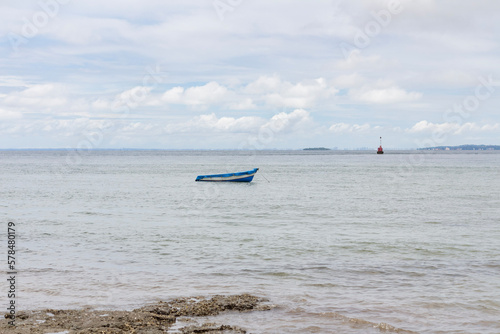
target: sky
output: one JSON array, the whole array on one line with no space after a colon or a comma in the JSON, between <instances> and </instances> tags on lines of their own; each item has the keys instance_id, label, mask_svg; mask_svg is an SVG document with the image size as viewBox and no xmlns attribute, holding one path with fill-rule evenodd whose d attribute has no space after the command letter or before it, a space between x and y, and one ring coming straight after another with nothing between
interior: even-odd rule
<instances>
[{"instance_id":1,"label":"sky","mask_svg":"<svg viewBox=\"0 0 500 334\"><path fill-rule=\"evenodd\" d=\"M85 0L0 0L0 148L76 148L81 150L111 148L180 149L299 149L307 147L323 147L343 149L376 148L382 136L384 149L411 148L468 144L500 144L500 36L500 1L436 0L168 0Z\"/></svg>"}]
</instances>

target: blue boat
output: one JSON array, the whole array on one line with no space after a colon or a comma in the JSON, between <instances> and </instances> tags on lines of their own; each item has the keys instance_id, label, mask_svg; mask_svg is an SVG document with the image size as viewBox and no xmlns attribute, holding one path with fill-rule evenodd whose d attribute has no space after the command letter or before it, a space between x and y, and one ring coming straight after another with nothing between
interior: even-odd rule
<instances>
[{"instance_id":1,"label":"blue boat","mask_svg":"<svg viewBox=\"0 0 500 334\"><path fill-rule=\"evenodd\" d=\"M258 170L256 167L255 169L243 172L231 173L224 174L204 175L198 175L195 181L200 181L223 182L251 182L254 176Z\"/></svg>"}]
</instances>

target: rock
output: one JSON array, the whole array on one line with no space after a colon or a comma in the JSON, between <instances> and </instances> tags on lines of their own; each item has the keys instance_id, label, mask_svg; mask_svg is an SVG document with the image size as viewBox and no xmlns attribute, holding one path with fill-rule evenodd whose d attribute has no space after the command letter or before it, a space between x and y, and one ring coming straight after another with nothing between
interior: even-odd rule
<instances>
[{"instance_id":1,"label":"rock","mask_svg":"<svg viewBox=\"0 0 500 334\"><path fill-rule=\"evenodd\" d=\"M41 311L27 312L19 312L16 316L16 329L9 325L10 314L5 314L6 319L0 320L0 333L30 334L70 332L72 334L123 334L127 333L144 334L154 334L165 333L176 321L177 316L192 317L216 315L222 312L245 312L255 310L268 310L271 306L262 304L266 299L246 294L225 296L218 295L211 297L178 298L170 301L153 304L131 311L99 311L86 309L82 310L57 310L49 309ZM207 323L203 325L191 325L180 329L181 333L234 334L247 333L244 329L234 326L223 324ZM42 321L34 321L29 319L46 319Z\"/></svg>"}]
</instances>

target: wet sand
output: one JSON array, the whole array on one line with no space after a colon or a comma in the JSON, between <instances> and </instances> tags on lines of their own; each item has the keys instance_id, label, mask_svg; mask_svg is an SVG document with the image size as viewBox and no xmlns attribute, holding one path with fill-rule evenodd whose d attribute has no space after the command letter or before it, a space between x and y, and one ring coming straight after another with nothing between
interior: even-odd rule
<instances>
[{"instance_id":1,"label":"wet sand","mask_svg":"<svg viewBox=\"0 0 500 334\"><path fill-rule=\"evenodd\" d=\"M153 334L164 333L176 324L178 317L185 317L192 318L216 315L222 312L242 312L271 310L272 306L266 303L266 299L246 294L225 296L217 295L209 298L201 297L180 298L165 302L160 302L152 305L148 305L132 311L107 311L87 309L79 310L56 310L50 309L38 311L21 311L16 314L15 327L9 325L10 318L6 314L4 319L0 319L0 333L30 334L55 333L59 334L122 333ZM184 334L197 333L247 333L247 330L230 324L206 323L199 325L189 325L177 328L175 332Z\"/></svg>"}]
</instances>

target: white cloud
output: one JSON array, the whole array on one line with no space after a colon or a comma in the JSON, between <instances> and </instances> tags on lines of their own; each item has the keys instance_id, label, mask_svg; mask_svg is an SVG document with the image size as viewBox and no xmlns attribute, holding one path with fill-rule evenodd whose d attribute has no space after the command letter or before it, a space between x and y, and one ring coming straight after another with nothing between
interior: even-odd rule
<instances>
[{"instance_id":1,"label":"white cloud","mask_svg":"<svg viewBox=\"0 0 500 334\"><path fill-rule=\"evenodd\" d=\"M183 104L191 106L201 106L220 105L228 98L230 93L226 87L222 86L216 82L210 82L202 86L196 86L185 89L182 87L175 87L165 92L162 97L162 100L168 103L177 104Z\"/></svg>"},{"instance_id":2,"label":"white cloud","mask_svg":"<svg viewBox=\"0 0 500 334\"><path fill-rule=\"evenodd\" d=\"M91 103L92 108L97 109L108 109L112 108L112 104L108 101L104 99L98 98L98 99Z\"/></svg>"},{"instance_id":3,"label":"white cloud","mask_svg":"<svg viewBox=\"0 0 500 334\"><path fill-rule=\"evenodd\" d=\"M444 123L434 123L424 120L417 123L412 127L406 130L406 132L411 133L446 133L456 135L473 132L492 132L500 130L500 123L488 124L480 125L473 122L463 123L465 124L451 123L446 122Z\"/></svg>"},{"instance_id":4,"label":"white cloud","mask_svg":"<svg viewBox=\"0 0 500 334\"><path fill-rule=\"evenodd\" d=\"M184 88L180 86L169 89L162 95L161 100L166 103L171 104L181 104L191 106L222 106L227 109L238 110L245 110L256 109L260 106L277 107L295 107L300 108L315 107L316 104L334 97L338 90L328 84L324 78L320 78L312 80L306 80L294 84L290 82L281 80L278 76L261 76L256 80L242 87L237 87L232 90L216 82L210 82L202 86L196 86Z\"/></svg>"},{"instance_id":5,"label":"white cloud","mask_svg":"<svg viewBox=\"0 0 500 334\"><path fill-rule=\"evenodd\" d=\"M357 124L336 123L331 125L329 129L330 131L338 134L347 133L365 132L371 129L370 125L366 123L361 125Z\"/></svg>"},{"instance_id":6,"label":"white cloud","mask_svg":"<svg viewBox=\"0 0 500 334\"><path fill-rule=\"evenodd\" d=\"M193 131L200 129L219 131L228 132L251 132L255 131L263 121L261 118L255 117L240 117L242 118L224 117L218 118L214 113L206 115L201 115L195 118L186 124Z\"/></svg>"},{"instance_id":7,"label":"white cloud","mask_svg":"<svg viewBox=\"0 0 500 334\"><path fill-rule=\"evenodd\" d=\"M412 133L431 132L435 131L446 132L450 132L455 131L461 127L458 123L445 123L437 124L424 120L415 124L412 128L408 129L407 128L407 132Z\"/></svg>"},{"instance_id":8,"label":"white cloud","mask_svg":"<svg viewBox=\"0 0 500 334\"><path fill-rule=\"evenodd\" d=\"M391 87L386 88L366 89L366 88L359 90L354 89L350 93L351 97L359 101L368 103L385 104L397 103L406 102L413 102L418 100L422 98L422 93L416 92L408 92L398 87Z\"/></svg>"},{"instance_id":9,"label":"white cloud","mask_svg":"<svg viewBox=\"0 0 500 334\"><path fill-rule=\"evenodd\" d=\"M267 123L262 126L263 129L270 129L273 133L294 132L301 131L305 130L313 125L312 119L310 117L310 113L303 109L297 109L290 113L282 112L273 116Z\"/></svg>"},{"instance_id":10,"label":"white cloud","mask_svg":"<svg viewBox=\"0 0 500 334\"><path fill-rule=\"evenodd\" d=\"M168 124L164 129L166 133L212 133L245 133L249 135L255 135L262 131L270 131L275 134L296 133L300 133L315 126L308 111L302 109L298 109L289 113L283 112L276 114L267 120L261 117L245 116L237 118L231 117L217 117L215 113L201 115L193 118L186 122Z\"/></svg>"},{"instance_id":11,"label":"white cloud","mask_svg":"<svg viewBox=\"0 0 500 334\"><path fill-rule=\"evenodd\" d=\"M0 108L0 119L4 120L13 119L22 118L22 113L8 110L5 110Z\"/></svg>"},{"instance_id":12,"label":"white cloud","mask_svg":"<svg viewBox=\"0 0 500 334\"><path fill-rule=\"evenodd\" d=\"M293 84L290 82L281 80L277 75L271 77L266 76L259 77L257 80L247 85L244 91L248 93L263 95L263 99L266 104L272 107L310 108L314 107L319 101L328 99L334 97L338 90L332 86L328 84L324 78L320 78L313 80L307 80Z\"/></svg>"},{"instance_id":13,"label":"white cloud","mask_svg":"<svg viewBox=\"0 0 500 334\"><path fill-rule=\"evenodd\" d=\"M12 106L16 108L26 108L38 110L43 109L49 109L64 106L67 102L66 89L61 85L49 83L47 84L43 84L31 85L27 88L21 91L15 91L8 94L3 98L2 102L6 105Z\"/></svg>"},{"instance_id":14,"label":"white cloud","mask_svg":"<svg viewBox=\"0 0 500 334\"><path fill-rule=\"evenodd\" d=\"M162 98L165 102L173 104L179 104L183 103L184 88L182 87L174 87L163 94Z\"/></svg>"},{"instance_id":15,"label":"white cloud","mask_svg":"<svg viewBox=\"0 0 500 334\"><path fill-rule=\"evenodd\" d=\"M135 108L140 105L144 103L151 93L152 87L138 86L131 89L125 91L120 94L116 97L114 105L126 105L130 108Z\"/></svg>"},{"instance_id":16,"label":"white cloud","mask_svg":"<svg viewBox=\"0 0 500 334\"><path fill-rule=\"evenodd\" d=\"M251 133L256 132L265 121L264 119L257 117L246 116L238 118L230 117L217 117L214 113L197 116L185 122L171 123L163 127L164 132L168 134L187 133L197 134L204 133L204 134L211 133Z\"/></svg>"},{"instance_id":17,"label":"white cloud","mask_svg":"<svg viewBox=\"0 0 500 334\"><path fill-rule=\"evenodd\" d=\"M246 86L245 91L251 94L265 94L271 92L275 92L281 90L283 83L277 74L272 76L262 76L257 79Z\"/></svg>"},{"instance_id":18,"label":"white cloud","mask_svg":"<svg viewBox=\"0 0 500 334\"><path fill-rule=\"evenodd\" d=\"M336 67L341 70L350 70L366 68L376 66L380 66L380 62L381 60L379 55L365 56L362 55L360 49L355 49L350 52L348 58L342 59L337 62Z\"/></svg>"},{"instance_id":19,"label":"white cloud","mask_svg":"<svg viewBox=\"0 0 500 334\"><path fill-rule=\"evenodd\" d=\"M184 100L186 104L191 105L208 105L219 104L224 101L228 93L228 89L220 85L216 82L210 82L203 86L191 87L187 89L184 94Z\"/></svg>"},{"instance_id":20,"label":"white cloud","mask_svg":"<svg viewBox=\"0 0 500 334\"><path fill-rule=\"evenodd\" d=\"M134 134L145 134L147 133L151 135L152 134L152 130L155 130L156 126L154 124L141 122L130 122L132 123L125 124L122 128L120 132L131 132Z\"/></svg>"},{"instance_id":21,"label":"white cloud","mask_svg":"<svg viewBox=\"0 0 500 334\"><path fill-rule=\"evenodd\" d=\"M26 135L46 136L63 137L74 137L78 138L82 137L86 134L97 131L101 132L105 129L110 127L115 128L114 122L106 120L95 120L87 118L77 118L72 120L67 119L63 120L53 119L48 119L32 121L22 120L15 122L15 120L10 120L13 122L0 131L5 134Z\"/></svg>"},{"instance_id":22,"label":"white cloud","mask_svg":"<svg viewBox=\"0 0 500 334\"><path fill-rule=\"evenodd\" d=\"M14 76L0 76L0 87L4 86L5 87L27 87L28 85L23 79L22 77Z\"/></svg>"},{"instance_id":23,"label":"white cloud","mask_svg":"<svg viewBox=\"0 0 500 334\"><path fill-rule=\"evenodd\" d=\"M230 104L229 103L228 109L235 110L247 110L256 109L257 107L254 103L252 99L253 98L243 98L243 100Z\"/></svg>"},{"instance_id":24,"label":"white cloud","mask_svg":"<svg viewBox=\"0 0 500 334\"><path fill-rule=\"evenodd\" d=\"M333 84L338 87L343 88L353 88L358 87L365 83L367 80L357 73L349 73L351 74L341 75L333 79Z\"/></svg>"},{"instance_id":25,"label":"white cloud","mask_svg":"<svg viewBox=\"0 0 500 334\"><path fill-rule=\"evenodd\" d=\"M477 78L472 73L465 71L457 69L448 69L431 74L431 78L433 82L448 85L448 87L464 87L477 85Z\"/></svg>"}]
</instances>

